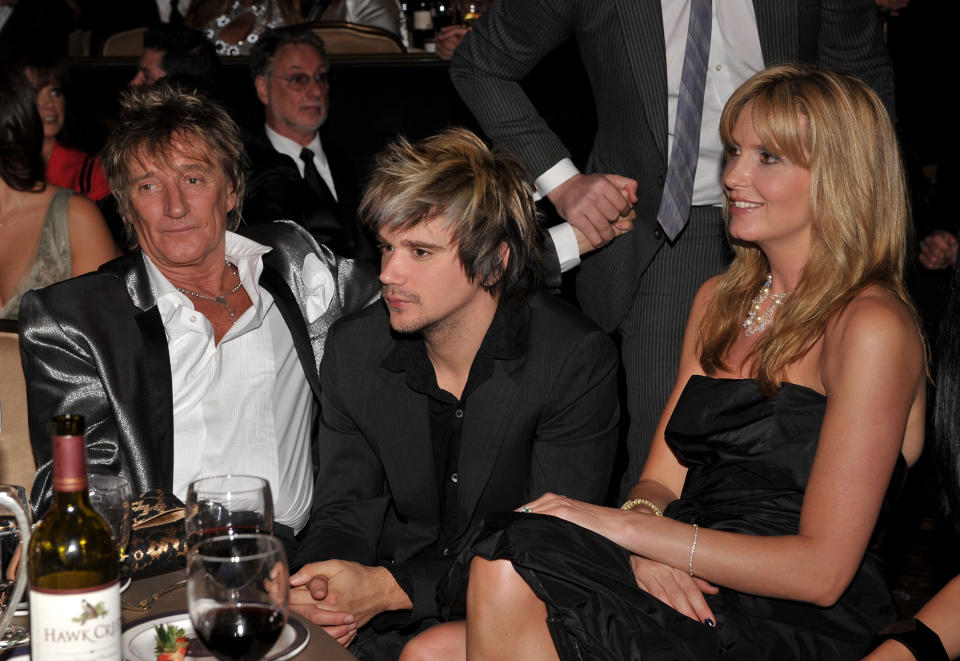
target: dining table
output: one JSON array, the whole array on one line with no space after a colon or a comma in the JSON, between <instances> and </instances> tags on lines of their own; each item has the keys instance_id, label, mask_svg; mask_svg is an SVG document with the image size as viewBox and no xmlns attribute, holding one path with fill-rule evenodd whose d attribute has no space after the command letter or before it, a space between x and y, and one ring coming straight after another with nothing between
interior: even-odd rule
<instances>
[{"instance_id":1,"label":"dining table","mask_svg":"<svg viewBox=\"0 0 960 661\"><path fill-rule=\"evenodd\" d=\"M122 618L125 632L130 631L139 624L146 624L162 617L185 613L187 609L187 599L185 583L186 570L179 570L133 581L121 594ZM289 625L299 631L305 630L310 636L306 646L294 656L289 658L331 661L350 661L356 658L320 628L291 611L288 617ZM15 659L22 661L29 657L29 646L0 650L0 661ZM13 624L29 626L29 616L23 615L13 618ZM142 661L139 657L124 656L124 661ZM151 602L141 609L135 606L145 600Z\"/></svg>"}]
</instances>

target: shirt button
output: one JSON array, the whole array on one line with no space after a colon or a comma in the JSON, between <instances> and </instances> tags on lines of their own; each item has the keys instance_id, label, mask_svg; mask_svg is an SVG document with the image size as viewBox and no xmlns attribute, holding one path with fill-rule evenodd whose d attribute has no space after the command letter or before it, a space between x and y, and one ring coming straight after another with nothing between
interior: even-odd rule
<instances>
[{"instance_id":1,"label":"shirt button","mask_svg":"<svg viewBox=\"0 0 960 661\"><path fill-rule=\"evenodd\" d=\"M457 418L461 418L463 417L463 413L462 409L457 409L455 412L455 417Z\"/></svg>"},{"instance_id":2,"label":"shirt button","mask_svg":"<svg viewBox=\"0 0 960 661\"><path fill-rule=\"evenodd\" d=\"M458 483L458 475L457 473L453 473L450 477L451 482L456 483Z\"/></svg>"},{"instance_id":3,"label":"shirt button","mask_svg":"<svg viewBox=\"0 0 960 661\"><path fill-rule=\"evenodd\" d=\"M718 64L715 66L715 70L717 71L721 71L723 70L723 66L722 64Z\"/></svg>"},{"instance_id":4,"label":"shirt button","mask_svg":"<svg viewBox=\"0 0 960 661\"><path fill-rule=\"evenodd\" d=\"M188 320L192 323L196 323L196 317L195 315L191 315Z\"/></svg>"},{"instance_id":5,"label":"shirt button","mask_svg":"<svg viewBox=\"0 0 960 661\"><path fill-rule=\"evenodd\" d=\"M449 548L444 548L441 555L446 556L449 554Z\"/></svg>"}]
</instances>

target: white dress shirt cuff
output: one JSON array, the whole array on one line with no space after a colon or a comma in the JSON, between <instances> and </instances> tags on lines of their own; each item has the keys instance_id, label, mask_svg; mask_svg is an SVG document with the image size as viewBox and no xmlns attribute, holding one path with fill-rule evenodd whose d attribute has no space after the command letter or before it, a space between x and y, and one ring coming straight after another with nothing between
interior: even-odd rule
<instances>
[{"instance_id":1,"label":"white dress shirt cuff","mask_svg":"<svg viewBox=\"0 0 960 661\"><path fill-rule=\"evenodd\" d=\"M576 237L572 227L569 223L563 222L548 229L559 260L561 273L567 272L580 264L580 255Z\"/></svg>"},{"instance_id":2,"label":"white dress shirt cuff","mask_svg":"<svg viewBox=\"0 0 960 661\"><path fill-rule=\"evenodd\" d=\"M538 177L534 182L536 189L534 196L535 202L548 195L551 191L575 175L580 173L578 169L569 158L564 158Z\"/></svg>"}]
</instances>

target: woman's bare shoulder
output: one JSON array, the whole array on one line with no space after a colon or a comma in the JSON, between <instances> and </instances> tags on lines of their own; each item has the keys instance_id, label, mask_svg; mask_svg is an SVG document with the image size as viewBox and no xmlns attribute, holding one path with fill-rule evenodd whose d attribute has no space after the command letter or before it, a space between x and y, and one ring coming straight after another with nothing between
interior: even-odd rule
<instances>
[{"instance_id":1,"label":"woman's bare shoulder","mask_svg":"<svg viewBox=\"0 0 960 661\"><path fill-rule=\"evenodd\" d=\"M822 361L825 381L831 371L846 369L867 373L875 371L884 364L897 370L903 378L916 383L918 388L924 382L925 368L925 350L923 336L911 308L890 291L878 286L871 286L858 293L828 324L824 335Z\"/></svg>"},{"instance_id":2,"label":"woman's bare shoulder","mask_svg":"<svg viewBox=\"0 0 960 661\"><path fill-rule=\"evenodd\" d=\"M911 345L922 348L922 338L917 321L910 307L890 291L880 286L870 286L857 294L835 317L827 327L825 337L826 343L871 341L879 342L892 341L902 343L906 349Z\"/></svg>"}]
</instances>

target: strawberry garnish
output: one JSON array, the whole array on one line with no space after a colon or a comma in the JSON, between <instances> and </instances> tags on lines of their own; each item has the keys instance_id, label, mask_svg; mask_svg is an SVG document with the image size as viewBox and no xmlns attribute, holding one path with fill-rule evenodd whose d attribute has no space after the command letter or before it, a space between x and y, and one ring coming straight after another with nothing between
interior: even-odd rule
<instances>
[{"instance_id":1,"label":"strawberry garnish","mask_svg":"<svg viewBox=\"0 0 960 661\"><path fill-rule=\"evenodd\" d=\"M183 661L185 657L189 642L185 630L170 623L170 625L161 625L155 626L156 642L155 651L156 657L156 661Z\"/></svg>"}]
</instances>

